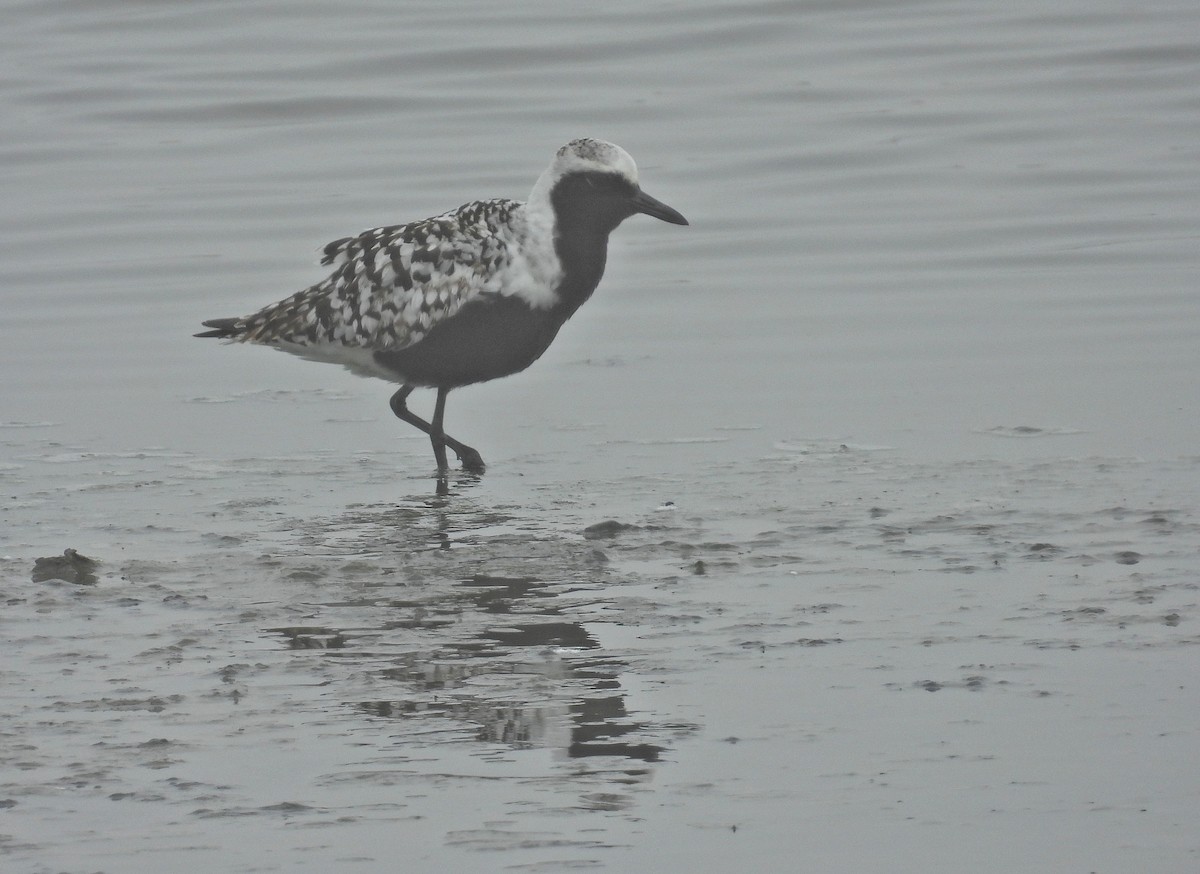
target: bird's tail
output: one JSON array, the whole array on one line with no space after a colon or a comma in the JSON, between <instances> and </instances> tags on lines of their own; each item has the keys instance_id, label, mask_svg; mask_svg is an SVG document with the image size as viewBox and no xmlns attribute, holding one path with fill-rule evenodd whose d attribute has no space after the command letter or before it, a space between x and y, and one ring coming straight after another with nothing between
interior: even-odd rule
<instances>
[{"instance_id":1,"label":"bird's tail","mask_svg":"<svg viewBox=\"0 0 1200 874\"><path fill-rule=\"evenodd\" d=\"M194 337L209 338L236 339L244 332L246 326L244 320L236 318L224 318L220 319L207 320L202 323L205 327L211 328L211 330L195 334Z\"/></svg>"}]
</instances>

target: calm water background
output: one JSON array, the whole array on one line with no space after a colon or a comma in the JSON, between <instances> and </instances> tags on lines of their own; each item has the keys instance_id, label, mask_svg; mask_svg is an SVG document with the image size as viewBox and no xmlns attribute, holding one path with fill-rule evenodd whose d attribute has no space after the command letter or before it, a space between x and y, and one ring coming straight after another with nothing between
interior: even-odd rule
<instances>
[{"instance_id":1,"label":"calm water background","mask_svg":"<svg viewBox=\"0 0 1200 874\"><path fill-rule=\"evenodd\" d=\"M622 681L654 725L640 730L670 755L630 802L607 776L586 807L605 822L563 817L536 797L540 780L563 779L553 734L490 775L517 779L453 790L453 776L479 764L469 736L427 754L441 782L395 820L356 808L339 828L332 786L295 777L288 762L246 779L258 748L220 769L214 714L141 730L114 716L104 731L184 744L216 770L210 804L190 796L153 837L107 788L91 803L64 763L100 742L83 727L6 762L32 774L10 784L4 851L25 870L137 870L132 853L223 870L375 867L420 833L426 868L556 870L566 866L776 870L799 853L831 870L1195 870L1198 848L1184 813L1197 803L1194 622L1200 418L1200 8L1193 3L878 2L519 4L6 2L0 34L0 462L5 592L31 614L59 616L60 625L18 633L30 674L11 683L7 743L59 718L50 702L87 697L84 673L54 640L90 633L69 592L47 607L27 578L33 558L75 547L117 566L110 589L140 560L185 596L204 589L220 636L193 675L210 677L239 645L250 663L280 649L266 629L294 625L355 574L307 565L331 554L409 555L430 538L465 538L489 573L598 581L587 552L528 558L510 544L550 533L576 544L583 526L613 517L640 526L630 547L609 546L623 599L650 599L603 626L608 648L663 643ZM820 760L868 782L908 753L848 763L855 731L879 723L879 737L921 738L925 698L892 727L878 697L806 734L809 711L771 713L757 759L687 751L687 735L717 740L747 733L720 704L765 665L696 654L692 679L654 693L655 676L709 624L673 636L722 599L770 618L776 598L754 568L785 575L802 559L826 569L805 610L891 574L921 570L880 551L878 527L828 542L820 526L855 504L911 515L896 531L945 517L962 526L1028 525L955 560L976 570L1046 539L1075 557L1133 550L1121 525L1159 518L1174 532L1158 579L1144 566L1095 581L1098 590L1182 586L1175 622L1153 624L1169 654L1140 672L1095 656L1087 683L1119 677L1131 732L1163 757L1101 729L1087 757L1036 801L992 797L1024 779L1001 769L985 779L910 773L906 788L942 802L910 819L895 798L860 805L802 777L780 778L798 734L829 739ZM477 197L523 197L560 143L583 134L615 140L638 159L645 189L688 215L689 229L633 218L615 234L604 285L528 373L452 395L447 426L493 465L481 483L461 482L459 504L430 506L430 449L389 415L387 386L269 352L190 339L202 319L247 313L318 280L318 247L362 228L425 217ZM689 614L668 585L696 557L673 535L644 537L666 500L677 502L691 550L722 540L740 557ZM268 707L248 733L278 731L310 760L345 763L342 736L370 746L374 722L345 722L346 690L304 712L325 713L298 742ZM1119 782L1146 780L1114 817L1132 833L1082 811L1106 790L1090 774L1112 766ZM796 702L814 650L798 649L778 664L762 700ZM864 607L879 625L954 602L895 592ZM106 615L105 670L115 671L147 624ZM276 688L283 711L330 668L295 663ZM258 559L280 553L292 581L316 574L295 605ZM511 791L546 819L517 839L494 822L513 816ZM399 501L414 537L387 553L389 507ZM322 810L324 828L275 799ZM735 655L762 630L722 639ZM727 816L759 836L736 845ZM1044 718L1015 707L1010 728ZM988 795L976 819L955 810ZM1030 830L1051 811L1057 832ZM945 725L986 717L948 711ZM1041 746L1049 762L1075 746ZM632 631L647 614L658 635ZM371 506L370 524L345 512Z\"/></svg>"}]
</instances>

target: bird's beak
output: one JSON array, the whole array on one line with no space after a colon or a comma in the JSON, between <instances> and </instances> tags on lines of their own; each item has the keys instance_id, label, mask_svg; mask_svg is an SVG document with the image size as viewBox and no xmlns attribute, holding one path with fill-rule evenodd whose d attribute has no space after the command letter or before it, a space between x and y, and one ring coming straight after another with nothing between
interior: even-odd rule
<instances>
[{"instance_id":1,"label":"bird's beak","mask_svg":"<svg viewBox=\"0 0 1200 874\"><path fill-rule=\"evenodd\" d=\"M639 189L630 201L636 212L648 215L663 221L679 225L689 225L687 219L679 212Z\"/></svg>"}]
</instances>

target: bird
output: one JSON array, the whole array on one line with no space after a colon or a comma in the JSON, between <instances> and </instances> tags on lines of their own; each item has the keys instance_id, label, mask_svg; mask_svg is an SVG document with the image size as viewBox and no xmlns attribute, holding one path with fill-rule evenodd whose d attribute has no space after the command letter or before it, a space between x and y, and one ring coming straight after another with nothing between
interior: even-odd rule
<instances>
[{"instance_id":1,"label":"bird","mask_svg":"<svg viewBox=\"0 0 1200 874\"><path fill-rule=\"evenodd\" d=\"M428 219L370 229L325 245L320 263L332 271L324 280L248 316L202 321L207 330L193 336L270 346L310 360L339 364L352 372L401 384L389 401L394 415L429 436L440 476L448 470L447 447L455 453L465 471L482 474L486 467L479 452L444 432L445 403L451 390L521 372L543 355L563 325L595 291L604 273L609 235L627 218L640 213L674 225L689 225L683 214L641 190L636 162L624 148L603 140L579 137L560 147L524 202L502 198L474 201ZM408 398L418 387L437 390L433 418L428 422L407 409Z\"/></svg>"}]
</instances>

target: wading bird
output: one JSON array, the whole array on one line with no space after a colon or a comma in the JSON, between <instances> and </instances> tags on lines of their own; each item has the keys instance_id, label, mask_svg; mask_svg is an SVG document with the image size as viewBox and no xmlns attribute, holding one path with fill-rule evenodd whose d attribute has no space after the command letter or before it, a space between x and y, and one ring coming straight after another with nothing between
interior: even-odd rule
<instances>
[{"instance_id":1,"label":"wading bird","mask_svg":"<svg viewBox=\"0 0 1200 874\"><path fill-rule=\"evenodd\" d=\"M325 280L249 316L203 321L208 330L195 336L267 345L313 360L341 364L355 373L401 383L389 403L396 416L429 435L440 474L448 470L446 447L454 451L467 471L482 472L485 466L479 452L446 434L442 425L449 390L523 371L544 353L564 323L591 296L603 276L609 234L628 217L640 213L677 225L689 224L679 212L641 191L634 159L620 146L594 139L577 139L560 148L524 203L503 199L471 202L441 215L407 224L377 228L327 244L321 263L333 270ZM409 396L418 386L437 389L433 421L420 419L405 406Z\"/></svg>"}]
</instances>

